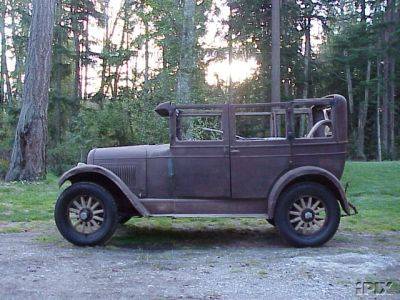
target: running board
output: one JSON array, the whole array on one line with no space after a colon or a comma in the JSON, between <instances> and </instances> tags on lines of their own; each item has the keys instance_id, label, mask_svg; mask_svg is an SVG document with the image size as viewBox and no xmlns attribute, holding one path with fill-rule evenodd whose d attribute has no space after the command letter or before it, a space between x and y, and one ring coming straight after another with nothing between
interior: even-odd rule
<instances>
[{"instance_id":1,"label":"running board","mask_svg":"<svg viewBox=\"0 0 400 300\"><path fill-rule=\"evenodd\" d=\"M144 198L140 200L141 204L148 210L150 216L160 216L183 217L258 217L267 218L267 203L266 199L166 199Z\"/></svg>"},{"instance_id":2,"label":"running board","mask_svg":"<svg viewBox=\"0 0 400 300\"><path fill-rule=\"evenodd\" d=\"M268 215L266 214L150 214L149 217L163 217L184 218L257 218L268 219Z\"/></svg>"}]
</instances>

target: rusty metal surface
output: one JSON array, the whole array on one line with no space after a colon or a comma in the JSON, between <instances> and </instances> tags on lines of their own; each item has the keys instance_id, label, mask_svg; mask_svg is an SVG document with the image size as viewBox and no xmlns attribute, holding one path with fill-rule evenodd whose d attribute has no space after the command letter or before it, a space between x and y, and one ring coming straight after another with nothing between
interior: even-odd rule
<instances>
[{"instance_id":1,"label":"rusty metal surface","mask_svg":"<svg viewBox=\"0 0 400 300\"><path fill-rule=\"evenodd\" d=\"M162 199L146 198L140 200L144 206L148 209L150 215L156 215L160 214L173 216L186 214L187 215L201 215L206 216L211 214L214 215L229 215L260 214L266 216L267 208L267 203L264 198L251 201L247 199L170 199L166 201Z\"/></svg>"},{"instance_id":2,"label":"rusty metal surface","mask_svg":"<svg viewBox=\"0 0 400 300\"><path fill-rule=\"evenodd\" d=\"M59 182L59 186L62 186L66 181L70 181L73 183L80 180L81 175L90 175L89 177L85 176L85 179L96 176L104 176L111 180L119 189L123 193L140 215L144 216L148 216L149 214L146 208L142 204L139 199L118 176L109 170L103 167L95 165L80 165L73 168L66 172L60 177Z\"/></svg>"},{"instance_id":3,"label":"rusty metal surface","mask_svg":"<svg viewBox=\"0 0 400 300\"><path fill-rule=\"evenodd\" d=\"M153 215L218 214L273 214L274 206L283 188L298 176L303 176L307 174L325 176L331 189L335 190L345 212L350 213L347 201L339 180L343 172L346 155L347 133L347 102L341 95L333 95L322 98L308 99L296 99L290 102L253 104L185 105L176 105L172 103L162 103L155 109L162 117L169 117L170 133L170 144L134 146L96 149L91 151L88 156L88 164L98 165L102 173L107 172L113 174L112 178L131 199L132 204L141 205L141 210ZM180 139L180 124L177 120L179 114L186 116L196 115L220 116L222 137L217 140L197 141ZM235 121L238 115L243 116L246 109L251 111L246 115L260 115L270 117L271 137L260 139L246 139L238 138ZM328 112L321 109L326 106L330 107L329 116L332 123L331 136L325 136L322 129L315 130L315 138L295 138L294 117L297 113L306 113L313 124L323 119ZM65 180L85 169L73 169L60 180ZM283 131L271 120L276 120L285 123ZM307 124L307 132L313 125Z\"/></svg>"},{"instance_id":4,"label":"rusty metal surface","mask_svg":"<svg viewBox=\"0 0 400 300\"><path fill-rule=\"evenodd\" d=\"M305 176L319 176L324 179L324 184L330 188L334 193L340 202L343 209L347 214L350 214L350 208L347 201L344 191L339 180L333 174L326 170L318 167L312 166L303 166L291 170L286 173L280 177L277 181L272 187L270 192L268 196L268 215L273 215L276 203L278 200L279 196L286 186L291 182L295 181L295 179Z\"/></svg>"}]
</instances>

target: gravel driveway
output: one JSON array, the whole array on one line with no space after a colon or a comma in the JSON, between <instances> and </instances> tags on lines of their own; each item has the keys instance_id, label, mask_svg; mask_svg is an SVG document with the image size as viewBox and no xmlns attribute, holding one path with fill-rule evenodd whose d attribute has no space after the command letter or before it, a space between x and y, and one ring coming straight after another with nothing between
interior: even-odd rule
<instances>
[{"instance_id":1,"label":"gravel driveway","mask_svg":"<svg viewBox=\"0 0 400 300\"><path fill-rule=\"evenodd\" d=\"M291 249L281 242L275 229L264 224L255 229L240 229L222 230L217 227L199 230L186 227L182 225L166 230L148 230L146 240L136 227L122 227L115 238L106 247L80 248L70 245L59 236L52 224L43 225L27 232L0 234L0 298L64 298L89 296L93 298L121 298L154 299L165 298L222 299L256 299L265 298L284 299L293 298L332 299L356 297L356 282L361 280L378 281L394 281L396 286L400 280L400 232L375 235L357 234L339 231L335 238L322 248ZM138 242L130 237L139 235ZM400 298L398 293L390 298Z\"/></svg>"}]
</instances>

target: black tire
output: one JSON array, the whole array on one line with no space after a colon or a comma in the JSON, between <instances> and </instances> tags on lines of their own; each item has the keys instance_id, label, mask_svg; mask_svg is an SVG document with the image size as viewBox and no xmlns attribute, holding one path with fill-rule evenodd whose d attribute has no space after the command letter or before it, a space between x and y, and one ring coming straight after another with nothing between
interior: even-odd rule
<instances>
[{"instance_id":1,"label":"black tire","mask_svg":"<svg viewBox=\"0 0 400 300\"><path fill-rule=\"evenodd\" d=\"M331 191L322 185L317 183L308 182L304 182L293 185L280 196L276 206L274 218L277 228L283 238L291 245L299 247L313 247L322 245L331 239L336 232L340 222L340 208L337 200ZM316 232L308 235L295 230L295 224L293 224L294 219L289 218L297 218L297 216L290 216L294 213L289 213L296 201L310 197L317 200L311 200L318 202L318 200L323 203L324 207L324 214L325 214L323 223ZM303 212L298 216L303 223L308 223L310 219L305 219ZM316 218L315 216L319 217L319 213L311 215L313 216L309 218Z\"/></svg>"},{"instance_id":2,"label":"black tire","mask_svg":"<svg viewBox=\"0 0 400 300\"><path fill-rule=\"evenodd\" d=\"M54 215L57 228L65 239L74 244L80 246L89 246L102 245L108 241L116 230L118 223L118 216L116 204L111 194L107 190L96 184L88 182L80 182L72 185L62 192L57 201ZM89 197L94 197L98 203L102 206L103 212L101 215L103 219L102 223L97 227L96 231L89 233L80 233L72 224L69 211L72 202L80 196Z\"/></svg>"},{"instance_id":3,"label":"black tire","mask_svg":"<svg viewBox=\"0 0 400 300\"><path fill-rule=\"evenodd\" d=\"M119 215L119 224L121 224L121 225L126 223L133 217L124 215Z\"/></svg>"},{"instance_id":4,"label":"black tire","mask_svg":"<svg viewBox=\"0 0 400 300\"><path fill-rule=\"evenodd\" d=\"M274 219L266 219L269 224L275 227L276 226L275 221Z\"/></svg>"}]
</instances>

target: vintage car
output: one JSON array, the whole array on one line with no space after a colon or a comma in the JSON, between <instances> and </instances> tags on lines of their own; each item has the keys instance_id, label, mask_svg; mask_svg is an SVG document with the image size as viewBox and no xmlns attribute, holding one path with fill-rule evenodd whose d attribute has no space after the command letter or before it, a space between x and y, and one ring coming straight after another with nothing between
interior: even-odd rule
<instances>
[{"instance_id":1,"label":"vintage car","mask_svg":"<svg viewBox=\"0 0 400 300\"><path fill-rule=\"evenodd\" d=\"M176 105L172 103L160 103L155 110L162 117L169 118L169 144L159 145L144 145L94 149L89 152L86 164L81 163L61 176L59 183L61 187L67 180L72 184L60 194L55 207L55 220L60 233L71 243L82 246L103 244L110 239L119 223L124 223L133 216L150 217L246 217L263 218L276 227L286 241L295 246L317 246L329 241L338 229L342 209L345 215L356 214L356 209L347 199L340 182L345 163L347 138L347 106L345 98L339 95L332 95L321 98L293 100L289 102L249 104Z\"/></svg>"}]
</instances>

